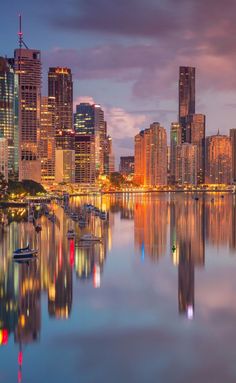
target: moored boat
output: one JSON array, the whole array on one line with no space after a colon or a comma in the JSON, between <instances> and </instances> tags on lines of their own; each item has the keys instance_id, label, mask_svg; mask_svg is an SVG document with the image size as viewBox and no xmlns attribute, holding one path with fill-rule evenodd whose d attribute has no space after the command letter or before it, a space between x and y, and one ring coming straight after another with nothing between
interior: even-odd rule
<instances>
[{"instance_id":1,"label":"moored boat","mask_svg":"<svg viewBox=\"0 0 236 383\"><path fill-rule=\"evenodd\" d=\"M100 242L101 240L102 239L90 233L87 234L84 234L81 238L80 236L80 241L93 242Z\"/></svg>"},{"instance_id":2,"label":"moored boat","mask_svg":"<svg viewBox=\"0 0 236 383\"><path fill-rule=\"evenodd\" d=\"M18 260L25 260L30 259L36 256L38 250L34 249L31 249L28 244L27 246L23 248L19 248L14 251L13 254L13 259Z\"/></svg>"},{"instance_id":3,"label":"moored boat","mask_svg":"<svg viewBox=\"0 0 236 383\"><path fill-rule=\"evenodd\" d=\"M68 229L67 234L67 238L70 239L74 239L75 237L75 231L72 229Z\"/></svg>"}]
</instances>

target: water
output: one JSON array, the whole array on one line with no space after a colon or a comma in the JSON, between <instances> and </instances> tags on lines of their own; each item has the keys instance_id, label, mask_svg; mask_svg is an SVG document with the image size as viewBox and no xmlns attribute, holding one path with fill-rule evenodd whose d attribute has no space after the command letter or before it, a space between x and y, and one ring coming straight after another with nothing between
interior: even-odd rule
<instances>
[{"instance_id":1,"label":"water","mask_svg":"<svg viewBox=\"0 0 236 383\"><path fill-rule=\"evenodd\" d=\"M87 201L109 212L109 222L101 221L99 217L91 217L89 227L82 230L65 215L62 208L54 205L56 224L49 222L45 217L41 219L43 231L36 235L32 225L25 222L12 222L0 236L0 330L0 382L68 382L72 383L137 382L192 383L207 382L236 382L236 206L235 195L199 194L199 200L195 201L190 194L159 194L107 196L91 200L76 198L70 203L74 210ZM13 264L11 258L14 249L28 242L39 249L39 259L27 265ZM89 231L103 238L102 243L82 248L66 237L67 229L74 227L78 236ZM11 212L7 216L25 215L23 211Z\"/></svg>"}]
</instances>

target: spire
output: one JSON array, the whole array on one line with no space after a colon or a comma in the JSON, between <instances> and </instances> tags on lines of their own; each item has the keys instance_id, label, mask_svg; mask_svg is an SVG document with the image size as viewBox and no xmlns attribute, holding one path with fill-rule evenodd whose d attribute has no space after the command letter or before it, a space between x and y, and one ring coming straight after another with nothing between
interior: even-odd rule
<instances>
[{"instance_id":1,"label":"spire","mask_svg":"<svg viewBox=\"0 0 236 383\"><path fill-rule=\"evenodd\" d=\"M22 17L20 13L19 16L19 29L18 33L19 43L19 48L21 49L23 45L27 50L28 48L23 39L22 24Z\"/></svg>"}]
</instances>

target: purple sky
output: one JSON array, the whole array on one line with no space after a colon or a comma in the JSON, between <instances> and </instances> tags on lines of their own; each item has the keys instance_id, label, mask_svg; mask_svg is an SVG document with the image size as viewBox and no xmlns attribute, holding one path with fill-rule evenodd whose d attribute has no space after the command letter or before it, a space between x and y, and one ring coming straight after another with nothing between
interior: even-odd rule
<instances>
[{"instance_id":1,"label":"purple sky","mask_svg":"<svg viewBox=\"0 0 236 383\"><path fill-rule=\"evenodd\" d=\"M214 134L219 128L221 133L227 133L230 128L236 127L235 119L236 113L236 77L235 73L236 45L236 25L235 20L236 0L78 0L42 0L35 2L25 0L9 2L2 0L0 18L0 31L1 35L0 54L11 56L17 43L17 14L22 11L24 36L29 47L41 49L44 69L44 78L49 66L64 65L72 68L74 81L74 101L93 100L104 107L109 131L113 138L117 156L133 153L133 136L141 129L148 127L151 122L158 121L169 130L170 123L177 119L178 104L177 95L178 69L179 65L196 66L197 86L197 103L196 112L205 113L207 120L207 134Z\"/></svg>"}]
</instances>

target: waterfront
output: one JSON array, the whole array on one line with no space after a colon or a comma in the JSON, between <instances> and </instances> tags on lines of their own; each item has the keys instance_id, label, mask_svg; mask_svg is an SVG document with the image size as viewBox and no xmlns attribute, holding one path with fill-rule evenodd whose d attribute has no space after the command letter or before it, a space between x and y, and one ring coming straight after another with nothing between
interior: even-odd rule
<instances>
[{"instance_id":1,"label":"waterfront","mask_svg":"<svg viewBox=\"0 0 236 383\"><path fill-rule=\"evenodd\" d=\"M109 213L109 221L103 221L98 217L91 217L88 229L81 229L65 215L61 207L54 205L56 220L55 225L45 217L41 218L42 233L36 234L32 224L11 222L0 236L0 318L2 342L0 349L0 382L48 382L139 382L200 382L234 382L236 375L235 363L236 283L236 197L231 194L199 194L199 201L194 200L192 194L170 193L149 194L89 197L71 199L71 206L75 210L85 202L90 202ZM25 265L13 264L11 258L13 250L18 246L23 246L28 241L39 250L39 260ZM67 239L66 234L69 227L75 228L78 237L87 230L103 238L102 243L81 247L77 241Z\"/></svg>"}]
</instances>

